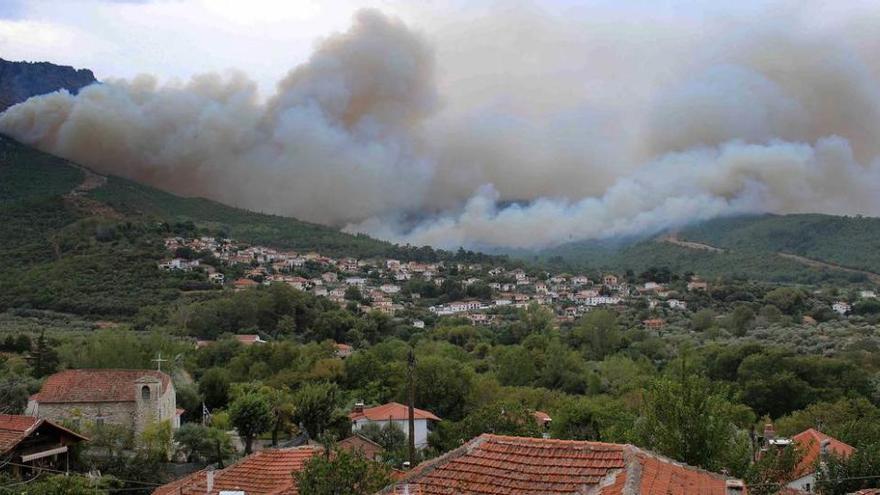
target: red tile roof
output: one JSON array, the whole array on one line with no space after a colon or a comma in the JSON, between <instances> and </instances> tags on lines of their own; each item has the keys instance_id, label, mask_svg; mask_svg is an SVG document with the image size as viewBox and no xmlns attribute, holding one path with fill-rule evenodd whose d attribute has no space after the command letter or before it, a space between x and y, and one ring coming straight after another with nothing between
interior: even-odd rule
<instances>
[{"instance_id":1,"label":"red tile roof","mask_svg":"<svg viewBox=\"0 0 880 495\"><path fill-rule=\"evenodd\" d=\"M846 457L850 456L855 450L853 447L821 432L812 428L810 428L792 437L792 439L800 448L803 456L795 471L796 476L800 477L815 471L816 466L821 454L821 444L823 440L829 440L828 446L829 452L839 456Z\"/></svg>"},{"instance_id":2,"label":"red tile roof","mask_svg":"<svg viewBox=\"0 0 880 495\"><path fill-rule=\"evenodd\" d=\"M39 392L30 397L40 403L121 402L132 402L136 400L136 391L135 382L139 379L145 377L152 377L161 380L163 393L167 390L172 380L167 374L154 370L91 369L64 370L47 378Z\"/></svg>"},{"instance_id":3,"label":"red tile roof","mask_svg":"<svg viewBox=\"0 0 880 495\"><path fill-rule=\"evenodd\" d=\"M74 437L80 440L88 440L87 438L47 420L42 419L30 416L0 414L0 454L3 454L11 450L22 441L43 425L49 425L53 428L60 430L64 434Z\"/></svg>"},{"instance_id":4,"label":"red tile roof","mask_svg":"<svg viewBox=\"0 0 880 495\"><path fill-rule=\"evenodd\" d=\"M360 412L353 411L349 414L349 418L353 421L364 419L372 421L403 420L408 420L408 406L395 402L391 402L377 407L365 408ZM414 419L422 419L440 421L440 418L429 411L414 408Z\"/></svg>"},{"instance_id":5,"label":"red tile roof","mask_svg":"<svg viewBox=\"0 0 880 495\"><path fill-rule=\"evenodd\" d=\"M207 471L200 471L155 489L152 495L217 495L221 491L230 491L241 490L250 495L298 495L293 473L300 471L308 459L323 452L322 447L310 446L304 446L286 449L269 449L257 452L224 469L214 471L214 479L211 491L207 491Z\"/></svg>"},{"instance_id":6,"label":"red tile roof","mask_svg":"<svg viewBox=\"0 0 880 495\"><path fill-rule=\"evenodd\" d=\"M538 423L543 425L545 423L552 421L552 419L547 412L539 411L534 411L532 414L535 419Z\"/></svg>"},{"instance_id":7,"label":"red tile roof","mask_svg":"<svg viewBox=\"0 0 880 495\"><path fill-rule=\"evenodd\" d=\"M694 494L707 495L726 495L728 478L673 461L630 445L503 436L484 434L439 458L421 464L393 486L381 493L437 495L465 494L476 495L499 495L503 494L540 495L593 493L603 495L627 495L631 494L664 495ZM739 484L739 480L730 480Z\"/></svg>"}]
</instances>

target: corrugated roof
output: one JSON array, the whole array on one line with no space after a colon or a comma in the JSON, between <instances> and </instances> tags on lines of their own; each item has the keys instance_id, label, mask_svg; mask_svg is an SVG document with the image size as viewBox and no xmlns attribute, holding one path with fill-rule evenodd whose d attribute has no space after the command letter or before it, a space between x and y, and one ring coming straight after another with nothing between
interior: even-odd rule
<instances>
[{"instance_id":1,"label":"corrugated roof","mask_svg":"<svg viewBox=\"0 0 880 495\"><path fill-rule=\"evenodd\" d=\"M40 391L30 398L41 403L119 402L132 402L136 400L136 391L135 382L142 378L154 378L161 381L163 394L171 383L171 378L165 373L154 370L92 369L73 369L63 371L52 375L46 379Z\"/></svg>"},{"instance_id":2,"label":"corrugated roof","mask_svg":"<svg viewBox=\"0 0 880 495\"><path fill-rule=\"evenodd\" d=\"M184 478L162 486L154 490L153 495L217 495L221 491L243 491L248 495L298 495L293 474L301 470L307 460L323 451L321 447L311 446L303 446L287 449L269 449L257 452L224 469L214 471L213 488L208 492L207 485L207 471L199 471Z\"/></svg>"},{"instance_id":3,"label":"corrugated roof","mask_svg":"<svg viewBox=\"0 0 880 495\"><path fill-rule=\"evenodd\" d=\"M408 420L408 406L395 402L391 402L383 405L369 408L365 408L360 412L353 411L349 414L349 418L353 421L365 418L372 421L403 420ZM440 421L440 418L429 411L414 408L414 418Z\"/></svg>"},{"instance_id":4,"label":"corrugated roof","mask_svg":"<svg viewBox=\"0 0 880 495\"><path fill-rule=\"evenodd\" d=\"M499 495L504 494L541 495L594 493L604 495L627 495L631 494L664 495L694 494L707 495L726 495L728 478L673 461L630 445L503 436L484 434L439 458L421 464L393 486L386 489L383 493L411 493L429 495L445 495L466 493L473 495Z\"/></svg>"}]
</instances>

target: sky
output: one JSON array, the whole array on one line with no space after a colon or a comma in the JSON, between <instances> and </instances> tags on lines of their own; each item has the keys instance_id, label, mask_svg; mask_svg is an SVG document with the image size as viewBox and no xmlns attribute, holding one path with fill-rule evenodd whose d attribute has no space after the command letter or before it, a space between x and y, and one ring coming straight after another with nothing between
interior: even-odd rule
<instances>
[{"instance_id":1,"label":"sky","mask_svg":"<svg viewBox=\"0 0 880 495\"><path fill-rule=\"evenodd\" d=\"M183 194L205 196L238 206L289 215L395 241L440 246L539 248L576 240L655 232L718 216L748 213L880 214L880 60L880 5L871 1L762 0L425 1L111 0L0 0L0 58L50 62L92 69L103 84L75 96L60 94L34 98L0 115L0 130L36 146L107 172L137 179Z\"/></svg>"}]
</instances>

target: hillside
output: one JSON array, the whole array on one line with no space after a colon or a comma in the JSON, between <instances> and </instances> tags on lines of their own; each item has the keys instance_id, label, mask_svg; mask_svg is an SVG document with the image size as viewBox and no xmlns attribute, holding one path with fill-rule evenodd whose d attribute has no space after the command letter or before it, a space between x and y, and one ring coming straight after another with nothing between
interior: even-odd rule
<instances>
[{"instance_id":1,"label":"hillside","mask_svg":"<svg viewBox=\"0 0 880 495\"><path fill-rule=\"evenodd\" d=\"M32 96L49 93L62 89L75 93L80 89L97 81L90 70L57 65L46 62L18 62L8 61L0 58L0 112L13 105L22 102Z\"/></svg>"},{"instance_id":2,"label":"hillside","mask_svg":"<svg viewBox=\"0 0 880 495\"><path fill-rule=\"evenodd\" d=\"M0 256L4 261L0 266L0 311L15 308L45 309L111 319L133 318L146 308L163 305L180 297L182 289L200 288L201 278L198 274L168 273L157 270L157 263L167 256L163 239L176 233L228 236L242 242L303 251L318 251L325 255L362 258L382 256L408 260L433 261L444 259L479 262L491 259L483 254L462 251L451 253L424 247L398 246L362 235L351 235L332 228L284 217L246 211L201 198L184 198L117 177L103 177L73 163L38 151L0 135L0 239ZM504 258L490 258L498 263Z\"/></svg>"},{"instance_id":3,"label":"hillside","mask_svg":"<svg viewBox=\"0 0 880 495\"><path fill-rule=\"evenodd\" d=\"M880 219L809 214L805 215L767 215L716 219L683 229L649 238L609 241L587 241L567 244L539 252L538 259L553 265L569 266L574 269L615 270L631 270L639 272L651 267L666 267L679 272L691 271L706 277L736 277L783 283L862 283L880 279L880 256L877 249L880 245Z\"/></svg>"}]
</instances>

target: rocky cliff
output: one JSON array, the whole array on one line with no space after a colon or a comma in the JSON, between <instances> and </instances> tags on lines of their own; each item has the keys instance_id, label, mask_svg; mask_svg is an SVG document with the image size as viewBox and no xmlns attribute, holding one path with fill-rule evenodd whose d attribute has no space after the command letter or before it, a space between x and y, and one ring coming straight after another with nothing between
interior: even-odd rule
<instances>
[{"instance_id":1,"label":"rocky cliff","mask_svg":"<svg viewBox=\"0 0 880 495\"><path fill-rule=\"evenodd\" d=\"M97 81L90 70L84 69L77 70L69 66L61 66L46 62L14 62L0 59L0 113L12 105L23 101L32 96L49 93L61 89L66 89L74 94L81 88Z\"/></svg>"}]
</instances>

